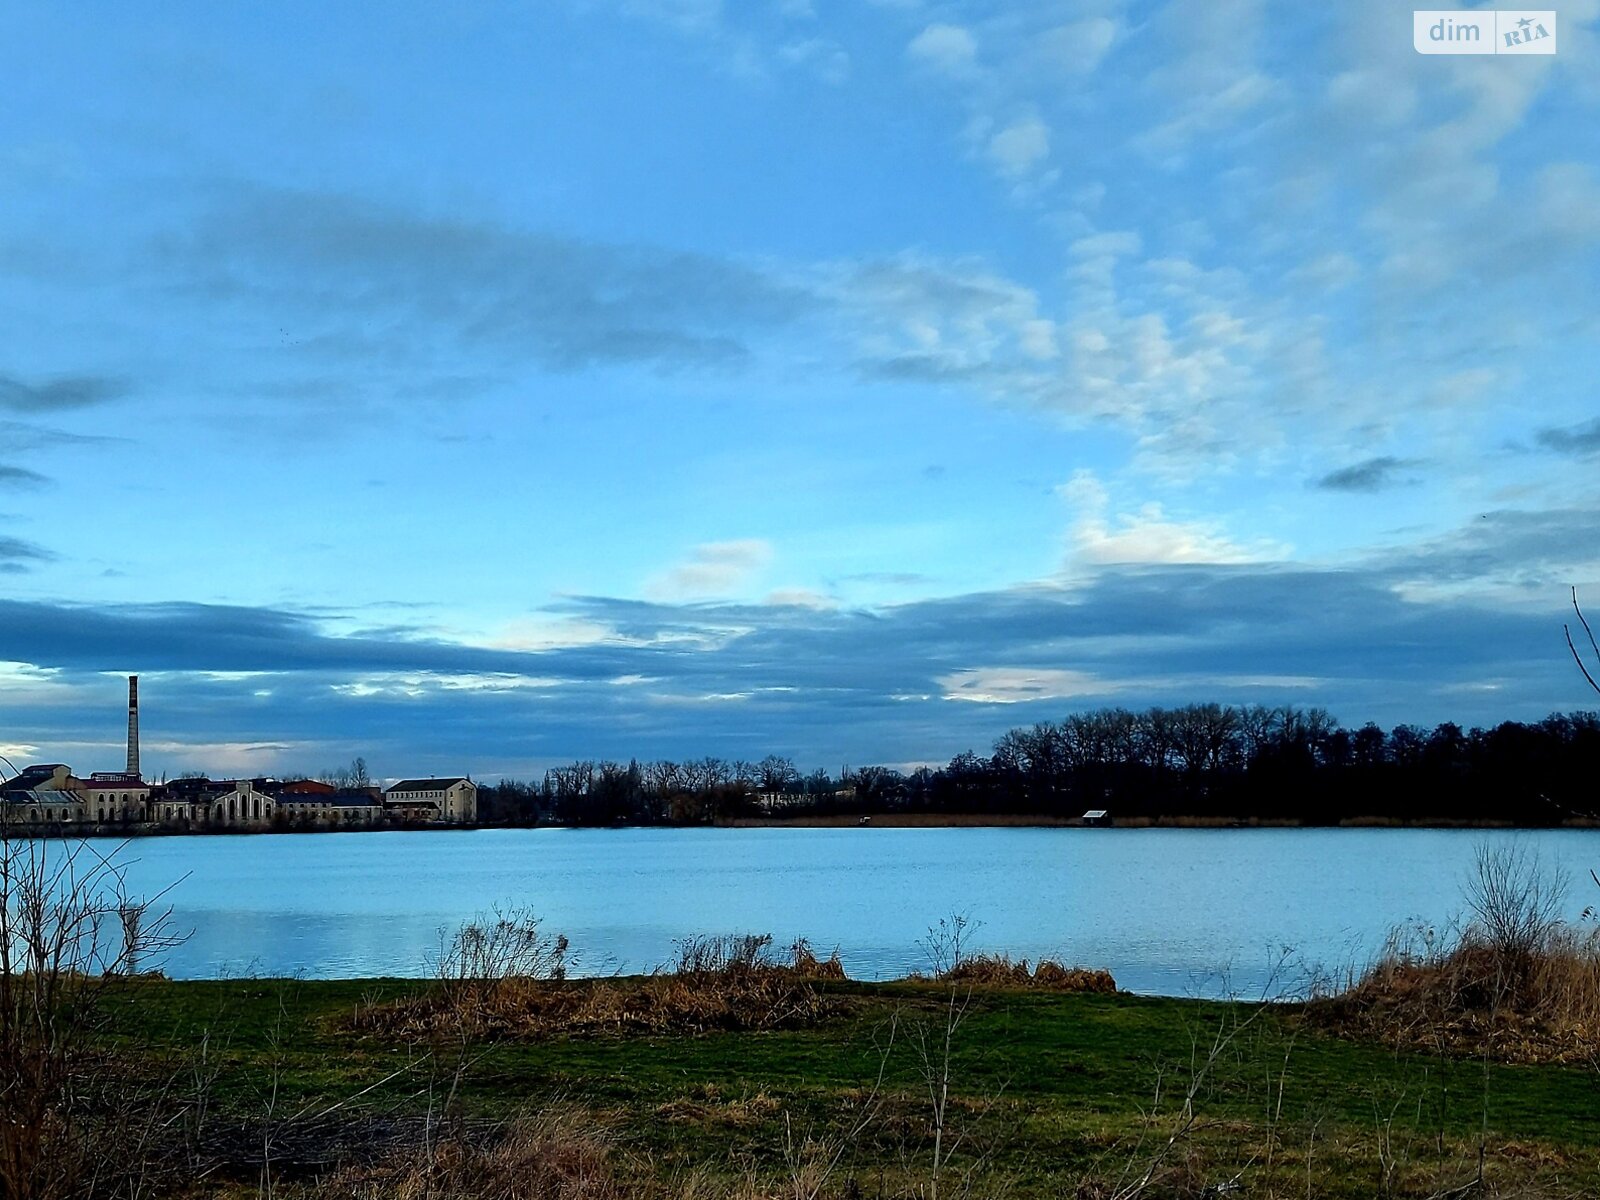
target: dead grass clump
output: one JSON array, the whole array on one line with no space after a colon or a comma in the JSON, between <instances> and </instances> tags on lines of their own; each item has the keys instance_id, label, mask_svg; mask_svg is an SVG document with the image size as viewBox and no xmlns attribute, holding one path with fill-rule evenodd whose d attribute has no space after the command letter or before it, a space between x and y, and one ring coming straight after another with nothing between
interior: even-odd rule
<instances>
[{"instance_id":1,"label":"dead grass clump","mask_svg":"<svg viewBox=\"0 0 1600 1200\"><path fill-rule=\"evenodd\" d=\"M717 1085L708 1083L699 1086L682 1096L660 1105L654 1110L656 1116L670 1122L703 1125L718 1125L733 1128L747 1128L758 1125L774 1117L781 1109L781 1103L763 1090L730 1098L724 1097Z\"/></svg>"},{"instance_id":2,"label":"dead grass clump","mask_svg":"<svg viewBox=\"0 0 1600 1200\"><path fill-rule=\"evenodd\" d=\"M1033 978L1027 959L1013 960L1005 954L972 954L963 957L936 977L939 982L972 984L979 986L1019 987L1031 985Z\"/></svg>"},{"instance_id":3,"label":"dead grass clump","mask_svg":"<svg viewBox=\"0 0 1600 1200\"><path fill-rule=\"evenodd\" d=\"M595 980L566 980L565 973L478 979L452 972L427 992L359 1009L341 1022L345 1029L393 1038L423 1040L443 1035L483 1039L622 1032L671 1033L798 1028L818 1023L842 1009L844 1003L818 985L846 978L836 954L826 961L818 960L804 941L795 942L788 962L774 956L770 934L688 938L677 943L675 959L668 970L643 977Z\"/></svg>"},{"instance_id":4,"label":"dead grass clump","mask_svg":"<svg viewBox=\"0 0 1600 1200\"><path fill-rule=\"evenodd\" d=\"M321 1194L360 1200L609 1200L624 1200L630 1193L619 1180L613 1161L613 1147L603 1131L596 1130L591 1116L575 1109L557 1107L517 1119L487 1137L447 1139L427 1149L408 1152L375 1164L344 1169L323 1184Z\"/></svg>"},{"instance_id":5,"label":"dead grass clump","mask_svg":"<svg viewBox=\"0 0 1600 1200\"><path fill-rule=\"evenodd\" d=\"M1077 967L1067 968L1052 960L1042 960L1031 969L1027 959L1014 960L1003 954L973 954L964 957L953 966L936 977L939 982L998 987L1035 987L1055 991L1113 994L1118 990L1113 976L1105 970L1093 970Z\"/></svg>"},{"instance_id":6,"label":"dead grass clump","mask_svg":"<svg viewBox=\"0 0 1600 1200\"><path fill-rule=\"evenodd\" d=\"M1042 960L1035 969L1033 982L1037 985L1058 991L1099 994L1115 994L1118 989L1114 978L1108 970L1077 967L1066 968L1051 960Z\"/></svg>"},{"instance_id":7,"label":"dead grass clump","mask_svg":"<svg viewBox=\"0 0 1600 1200\"><path fill-rule=\"evenodd\" d=\"M790 968L796 974L807 979L831 981L845 981L848 977L840 959L837 946L827 960L819 960L815 955L809 942L802 938L795 940L790 949Z\"/></svg>"},{"instance_id":8,"label":"dead grass clump","mask_svg":"<svg viewBox=\"0 0 1600 1200\"><path fill-rule=\"evenodd\" d=\"M1414 947L1395 937L1379 960L1342 994L1312 1002L1306 1011L1315 1022L1334 1031L1414 1050L1482 1054L1507 1062L1590 1063L1600 1052L1600 931L1557 926L1544 932L1541 943L1531 949L1496 944L1475 925L1443 948Z\"/></svg>"}]
</instances>

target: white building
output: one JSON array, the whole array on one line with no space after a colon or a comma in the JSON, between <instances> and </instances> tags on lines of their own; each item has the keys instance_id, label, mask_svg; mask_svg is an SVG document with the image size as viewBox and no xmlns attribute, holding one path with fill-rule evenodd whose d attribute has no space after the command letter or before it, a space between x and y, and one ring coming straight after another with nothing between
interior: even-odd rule
<instances>
[{"instance_id":1,"label":"white building","mask_svg":"<svg viewBox=\"0 0 1600 1200\"><path fill-rule=\"evenodd\" d=\"M416 813L420 806L432 805L436 815L433 819L450 823L474 823L477 817L477 789L475 784L467 777L403 779L385 791L384 800L386 805Z\"/></svg>"},{"instance_id":2,"label":"white building","mask_svg":"<svg viewBox=\"0 0 1600 1200\"><path fill-rule=\"evenodd\" d=\"M278 797L278 811L289 826L296 828L352 828L377 826L386 823L387 814L383 800L368 791L347 791L284 793Z\"/></svg>"},{"instance_id":3,"label":"white building","mask_svg":"<svg viewBox=\"0 0 1600 1200\"><path fill-rule=\"evenodd\" d=\"M151 786L135 775L119 772L96 772L86 781L78 781L75 789L82 798L89 821L99 824L135 822L147 819L146 812Z\"/></svg>"},{"instance_id":4,"label":"white building","mask_svg":"<svg viewBox=\"0 0 1600 1200\"><path fill-rule=\"evenodd\" d=\"M272 823L278 802L274 796L257 789L251 780L221 782L218 787L226 789L212 793L203 798L204 815L199 817L202 822L213 827L250 829L267 827Z\"/></svg>"}]
</instances>

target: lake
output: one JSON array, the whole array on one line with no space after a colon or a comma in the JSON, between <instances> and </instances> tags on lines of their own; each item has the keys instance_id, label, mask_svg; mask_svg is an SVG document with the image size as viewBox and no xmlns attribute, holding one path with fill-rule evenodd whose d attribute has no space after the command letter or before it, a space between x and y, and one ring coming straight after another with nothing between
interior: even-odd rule
<instances>
[{"instance_id":1,"label":"lake","mask_svg":"<svg viewBox=\"0 0 1600 1200\"><path fill-rule=\"evenodd\" d=\"M674 939L697 933L771 932L781 944L803 935L824 955L836 945L852 977L891 978L927 964L918 942L942 916L970 914L976 947L1109 969L1126 990L1171 995L1255 994L1287 953L1292 964L1277 977L1292 982L1307 963L1337 970L1370 957L1394 925L1416 919L1442 929L1462 908L1462 885L1478 844L1517 841L1574 875L1569 900L1573 916L1600 896L1586 872L1600 861L1600 833L1588 831L1060 829L560 829L144 838L124 849L133 890L150 894L177 881L166 898L189 939L164 959L167 973L182 978L248 975L322 978L427 974L444 931L500 903L526 906L571 940L579 974L647 970L670 959Z\"/></svg>"}]
</instances>

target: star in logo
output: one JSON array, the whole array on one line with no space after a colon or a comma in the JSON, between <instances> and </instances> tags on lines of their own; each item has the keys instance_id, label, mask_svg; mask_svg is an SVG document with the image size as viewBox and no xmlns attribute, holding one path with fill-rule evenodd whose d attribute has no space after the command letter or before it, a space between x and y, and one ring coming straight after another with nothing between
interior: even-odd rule
<instances>
[{"instance_id":1,"label":"star in logo","mask_svg":"<svg viewBox=\"0 0 1600 1200\"><path fill-rule=\"evenodd\" d=\"M1518 21L1519 27L1525 31L1526 31L1529 26L1533 24L1533 21L1529 18L1524 17Z\"/></svg>"}]
</instances>

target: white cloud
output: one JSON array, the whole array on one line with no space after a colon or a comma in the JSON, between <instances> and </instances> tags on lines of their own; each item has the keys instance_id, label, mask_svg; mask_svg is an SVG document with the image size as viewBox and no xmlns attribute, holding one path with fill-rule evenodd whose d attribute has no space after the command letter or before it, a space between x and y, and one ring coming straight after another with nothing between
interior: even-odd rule
<instances>
[{"instance_id":1,"label":"white cloud","mask_svg":"<svg viewBox=\"0 0 1600 1200\"><path fill-rule=\"evenodd\" d=\"M735 592L771 561L773 554L771 545L762 539L742 539L701 544L695 547L688 559L654 578L646 586L646 593L655 599L674 600L722 597Z\"/></svg>"},{"instance_id":2,"label":"white cloud","mask_svg":"<svg viewBox=\"0 0 1600 1200\"><path fill-rule=\"evenodd\" d=\"M578 618L531 617L518 619L500 626L483 644L491 648L530 651L538 651L594 645L617 638L616 631L603 624Z\"/></svg>"},{"instance_id":3,"label":"white cloud","mask_svg":"<svg viewBox=\"0 0 1600 1200\"><path fill-rule=\"evenodd\" d=\"M712 30L719 26L723 13L723 0L625 0L624 10L632 14L662 21L691 32Z\"/></svg>"},{"instance_id":4,"label":"white cloud","mask_svg":"<svg viewBox=\"0 0 1600 1200\"><path fill-rule=\"evenodd\" d=\"M855 326L868 362L881 372L953 377L1003 376L1014 385L1018 372L1058 357L1056 324L1040 311L1039 295L977 262L950 262L906 256L894 261L871 263L855 267L834 286L843 305L855 316Z\"/></svg>"},{"instance_id":5,"label":"white cloud","mask_svg":"<svg viewBox=\"0 0 1600 1200\"><path fill-rule=\"evenodd\" d=\"M1327 100L1343 119L1369 126L1396 126L1407 120L1414 114L1417 103L1417 89L1413 81L1370 68L1341 72L1329 82L1326 92Z\"/></svg>"},{"instance_id":6,"label":"white cloud","mask_svg":"<svg viewBox=\"0 0 1600 1200\"><path fill-rule=\"evenodd\" d=\"M1452 373L1438 380L1424 393L1425 403L1431 407L1448 410L1452 413L1458 413L1460 409L1474 405L1487 398L1496 385L1502 381L1501 373L1491 368L1482 367L1466 369Z\"/></svg>"},{"instance_id":7,"label":"white cloud","mask_svg":"<svg viewBox=\"0 0 1600 1200\"><path fill-rule=\"evenodd\" d=\"M1535 181L1535 213L1539 226L1545 232L1568 243L1586 243L1600 241L1600 182L1593 167L1586 163L1566 162L1547 165Z\"/></svg>"},{"instance_id":8,"label":"white cloud","mask_svg":"<svg viewBox=\"0 0 1600 1200\"><path fill-rule=\"evenodd\" d=\"M907 48L907 54L914 59L944 73L955 75L964 74L972 68L976 60L977 44L972 32L961 26L946 24L933 24L928 26L911 41Z\"/></svg>"},{"instance_id":9,"label":"white cloud","mask_svg":"<svg viewBox=\"0 0 1600 1200\"><path fill-rule=\"evenodd\" d=\"M823 82L837 86L847 81L850 74L851 62L849 54L835 42L818 37L788 44L780 48L778 55L780 60L791 65L808 67Z\"/></svg>"},{"instance_id":10,"label":"white cloud","mask_svg":"<svg viewBox=\"0 0 1600 1200\"><path fill-rule=\"evenodd\" d=\"M1117 24L1109 18L1098 16L1074 22L1049 30L1038 39L1038 53L1048 65L1075 74L1087 74L1096 68L1112 45L1117 33Z\"/></svg>"},{"instance_id":11,"label":"white cloud","mask_svg":"<svg viewBox=\"0 0 1600 1200\"><path fill-rule=\"evenodd\" d=\"M1219 564L1261 561L1288 556L1288 547L1266 542L1247 545L1231 539L1216 521L1179 521L1168 517L1159 503L1147 502L1131 513L1111 514L1109 493L1092 471L1080 470L1057 492L1079 511L1068 532L1070 564L1079 568L1115 565Z\"/></svg>"},{"instance_id":12,"label":"white cloud","mask_svg":"<svg viewBox=\"0 0 1600 1200\"><path fill-rule=\"evenodd\" d=\"M1106 695L1119 689L1117 685L1085 672L1046 668L984 667L962 670L940 677L937 681L943 690L943 699L989 704L1011 704L1042 700Z\"/></svg>"},{"instance_id":13,"label":"white cloud","mask_svg":"<svg viewBox=\"0 0 1600 1200\"><path fill-rule=\"evenodd\" d=\"M768 594L765 601L768 605L784 607L802 607L820 611L836 608L837 604L831 597L810 589L800 588L783 588L774 590Z\"/></svg>"},{"instance_id":14,"label":"white cloud","mask_svg":"<svg viewBox=\"0 0 1600 1200\"><path fill-rule=\"evenodd\" d=\"M1349 254L1342 252L1331 252L1317 257L1290 271L1288 277L1291 282L1314 290L1333 291L1346 287L1357 279L1360 273L1359 265Z\"/></svg>"},{"instance_id":15,"label":"white cloud","mask_svg":"<svg viewBox=\"0 0 1600 1200\"><path fill-rule=\"evenodd\" d=\"M1060 353L1056 336L1056 327L1053 321L1043 319L1024 320L1019 333L1019 345L1024 354L1035 360L1044 361L1056 358Z\"/></svg>"},{"instance_id":16,"label":"white cloud","mask_svg":"<svg viewBox=\"0 0 1600 1200\"><path fill-rule=\"evenodd\" d=\"M988 141L987 155L1007 177L1017 178L1027 174L1049 156L1051 143L1049 127L1036 115L1030 114L1013 122L993 135Z\"/></svg>"},{"instance_id":17,"label":"white cloud","mask_svg":"<svg viewBox=\"0 0 1600 1200\"><path fill-rule=\"evenodd\" d=\"M1189 97L1174 117L1141 136L1137 143L1146 151L1159 156L1170 156L1186 150L1191 142L1202 135L1215 133L1238 123L1245 115L1262 106L1275 94L1276 83L1264 74L1255 73L1237 77L1215 91Z\"/></svg>"},{"instance_id":18,"label":"white cloud","mask_svg":"<svg viewBox=\"0 0 1600 1200\"><path fill-rule=\"evenodd\" d=\"M1152 32L1165 53L1145 84L1172 115L1139 138L1136 143L1148 153L1169 160L1183 155L1197 138L1226 131L1263 108L1280 90L1277 80L1260 69L1265 7L1263 0L1212 0L1202 5L1173 0L1159 10L1152 21Z\"/></svg>"}]
</instances>

